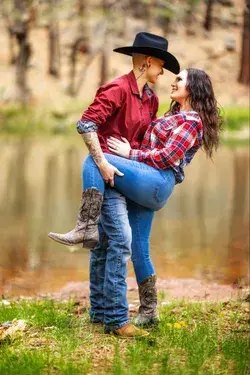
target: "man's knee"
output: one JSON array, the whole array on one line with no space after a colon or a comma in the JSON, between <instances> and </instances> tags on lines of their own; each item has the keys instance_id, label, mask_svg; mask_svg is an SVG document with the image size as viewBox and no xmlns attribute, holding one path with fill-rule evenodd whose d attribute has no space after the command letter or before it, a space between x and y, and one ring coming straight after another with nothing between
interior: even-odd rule
<instances>
[{"instance_id":1,"label":"man's knee","mask_svg":"<svg viewBox=\"0 0 250 375\"><path fill-rule=\"evenodd\" d=\"M123 249L123 253L130 257L132 253L131 247L132 243L132 233L131 228L128 223L126 226L125 224L120 226L120 228L113 232L109 233L108 243L109 247L116 246L117 248L117 246Z\"/></svg>"}]
</instances>

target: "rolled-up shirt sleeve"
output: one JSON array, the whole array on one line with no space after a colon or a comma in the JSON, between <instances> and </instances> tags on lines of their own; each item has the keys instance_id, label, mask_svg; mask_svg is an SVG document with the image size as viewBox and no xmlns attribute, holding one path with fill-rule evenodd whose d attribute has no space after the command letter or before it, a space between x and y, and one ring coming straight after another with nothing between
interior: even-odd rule
<instances>
[{"instance_id":1,"label":"rolled-up shirt sleeve","mask_svg":"<svg viewBox=\"0 0 250 375\"><path fill-rule=\"evenodd\" d=\"M107 118L113 114L120 107L123 100L123 91L121 86L117 82L113 82L100 87L96 94L95 98L93 102L83 114L81 118L77 123L77 131L81 134L90 132L97 131L98 127L106 122Z\"/></svg>"},{"instance_id":2,"label":"rolled-up shirt sleeve","mask_svg":"<svg viewBox=\"0 0 250 375\"><path fill-rule=\"evenodd\" d=\"M197 136L197 123L195 122L187 121L182 124L174 129L166 140L164 147L160 148L154 148L150 150L135 150L131 149L129 157L130 159L135 160L146 163L158 169L165 169L171 167L174 169L179 166L181 160L183 159L185 152L193 146L196 140Z\"/></svg>"},{"instance_id":3,"label":"rolled-up shirt sleeve","mask_svg":"<svg viewBox=\"0 0 250 375\"><path fill-rule=\"evenodd\" d=\"M90 132L96 132L98 128L97 124L91 121L89 121L79 120L77 123L77 129L78 133L82 134Z\"/></svg>"}]
</instances>

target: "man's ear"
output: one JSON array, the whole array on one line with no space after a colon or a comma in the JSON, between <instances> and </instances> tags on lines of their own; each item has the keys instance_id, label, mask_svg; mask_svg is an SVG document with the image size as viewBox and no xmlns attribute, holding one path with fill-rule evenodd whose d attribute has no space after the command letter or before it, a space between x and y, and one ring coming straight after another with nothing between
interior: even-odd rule
<instances>
[{"instance_id":1,"label":"man's ear","mask_svg":"<svg viewBox=\"0 0 250 375\"><path fill-rule=\"evenodd\" d=\"M151 56L147 56L146 59L146 63L148 68L151 66L152 58Z\"/></svg>"}]
</instances>

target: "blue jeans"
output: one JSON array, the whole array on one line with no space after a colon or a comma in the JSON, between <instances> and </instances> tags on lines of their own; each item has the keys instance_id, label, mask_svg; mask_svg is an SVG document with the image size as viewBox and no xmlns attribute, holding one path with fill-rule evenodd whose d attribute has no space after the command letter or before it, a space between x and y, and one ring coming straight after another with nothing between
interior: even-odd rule
<instances>
[{"instance_id":1,"label":"blue jeans","mask_svg":"<svg viewBox=\"0 0 250 375\"><path fill-rule=\"evenodd\" d=\"M104 198L99 226L99 232L100 240L95 249L91 251L90 262L90 297L91 307L90 314L93 321L104 321L106 330L119 328L128 323L128 308L126 296L126 288L127 262L130 256L132 247L132 260L138 284L149 276L155 273L150 257L150 232L155 211L163 207L175 186L175 179L172 169L160 171L145 164L125 159L117 156L106 154L107 160L125 174L123 177L115 176L115 189L106 186L98 169L91 156L87 157L83 167L83 177L84 189L95 187L104 194Z\"/></svg>"},{"instance_id":2,"label":"blue jeans","mask_svg":"<svg viewBox=\"0 0 250 375\"><path fill-rule=\"evenodd\" d=\"M106 159L114 166L124 173L124 176L115 175L115 188L129 199L144 207L146 207L156 212L164 206L172 192L175 185L175 179L173 169L158 170L144 163L134 161L110 154L105 154ZM105 190L105 184L99 170L92 157L89 155L86 159L83 166L82 179L83 185L85 190L91 187L96 187L103 195Z\"/></svg>"},{"instance_id":3,"label":"blue jeans","mask_svg":"<svg viewBox=\"0 0 250 375\"><path fill-rule=\"evenodd\" d=\"M127 291L126 276L127 278L127 262L131 255L131 247L132 237L131 228L129 224L125 197L116 190L111 188L105 190L102 208L102 212L99 223L99 244L91 251L90 258L90 298L91 306L90 315L93 322L104 321L106 330L114 330L123 326L129 322L128 314Z\"/></svg>"}]
</instances>

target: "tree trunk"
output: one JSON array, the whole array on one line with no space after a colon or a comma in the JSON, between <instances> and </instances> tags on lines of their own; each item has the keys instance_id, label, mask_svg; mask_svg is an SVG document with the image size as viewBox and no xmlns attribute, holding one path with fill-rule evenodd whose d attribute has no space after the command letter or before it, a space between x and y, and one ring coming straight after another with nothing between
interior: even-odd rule
<instances>
[{"instance_id":1,"label":"tree trunk","mask_svg":"<svg viewBox=\"0 0 250 375\"><path fill-rule=\"evenodd\" d=\"M28 41L28 33L29 29L28 24L28 17L24 17L27 13L26 3L25 0L14 0L14 3L17 17L13 26L13 33L16 37L19 48L19 52L16 61L16 78L17 94L18 100L20 100L22 104L26 105L29 95L29 90L27 86L27 73L28 63L31 53L31 47Z\"/></svg>"},{"instance_id":2,"label":"tree trunk","mask_svg":"<svg viewBox=\"0 0 250 375\"><path fill-rule=\"evenodd\" d=\"M184 23L185 23L186 30L186 34L189 35L195 35L195 17L194 17L196 10L197 1L193 0L189 0L188 2L188 6L186 12L185 19Z\"/></svg>"},{"instance_id":3,"label":"tree trunk","mask_svg":"<svg viewBox=\"0 0 250 375\"><path fill-rule=\"evenodd\" d=\"M9 25L8 30L8 36L9 52L9 63L10 65L14 65L16 63L16 59L14 43L14 37L12 28Z\"/></svg>"},{"instance_id":4,"label":"tree trunk","mask_svg":"<svg viewBox=\"0 0 250 375\"><path fill-rule=\"evenodd\" d=\"M27 75L28 61L30 57L31 53L31 49L29 44L27 40L27 36L28 35L25 34L17 36L17 38L19 46L19 53L16 60L16 81L21 101L24 105L27 102L29 94L29 90L27 84Z\"/></svg>"},{"instance_id":5,"label":"tree trunk","mask_svg":"<svg viewBox=\"0 0 250 375\"><path fill-rule=\"evenodd\" d=\"M100 86L107 82L108 78L108 55L109 47L108 49L109 43L109 27L107 23L107 25L104 32L103 49L102 47L101 52L100 73L100 79L99 84ZM109 12L112 12L112 8L111 10L107 0L103 0L102 4L104 17L107 17Z\"/></svg>"},{"instance_id":6,"label":"tree trunk","mask_svg":"<svg viewBox=\"0 0 250 375\"><path fill-rule=\"evenodd\" d=\"M214 2L214 0L207 0L206 2L207 4L205 17L204 26L205 30L210 31L211 31L212 27L212 14Z\"/></svg>"},{"instance_id":7,"label":"tree trunk","mask_svg":"<svg viewBox=\"0 0 250 375\"><path fill-rule=\"evenodd\" d=\"M86 5L85 0L77 0L77 4L78 22L78 31L79 35L76 36L78 37L83 37L86 33L87 29L86 22Z\"/></svg>"},{"instance_id":8,"label":"tree trunk","mask_svg":"<svg viewBox=\"0 0 250 375\"><path fill-rule=\"evenodd\" d=\"M48 72L51 75L58 78L60 75L60 56L59 35L59 28L58 21L56 15L57 0L50 0L50 17L48 29L48 34L49 46L48 44L49 51Z\"/></svg>"},{"instance_id":9,"label":"tree trunk","mask_svg":"<svg viewBox=\"0 0 250 375\"><path fill-rule=\"evenodd\" d=\"M77 56L79 52L87 55L89 52L89 47L87 43L86 42L85 38L80 38L75 41L75 42L72 47L72 48L70 56L70 83L68 89L68 93L69 95L74 96L77 94L76 77L77 60Z\"/></svg>"},{"instance_id":10,"label":"tree trunk","mask_svg":"<svg viewBox=\"0 0 250 375\"><path fill-rule=\"evenodd\" d=\"M49 64L48 73L53 76L58 78L60 75L60 58L59 37L59 29L58 22L54 20L53 22L52 20L48 28L49 46Z\"/></svg>"},{"instance_id":11,"label":"tree trunk","mask_svg":"<svg viewBox=\"0 0 250 375\"><path fill-rule=\"evenodd\" d=\"M100 86L106 83L107 83L108 79L108 54L107 50L104 45L104 47L101 52L101 56L100 73L100 80L99 84Z\"/></svg>"},{"instance_id":12,"label":"tree trunk","mask_svg":"<svg viewBox=\"0 0 250 375\"><path fill-rule=\"evenodd\" d=\"M71 48L71 52L69 60L70 68L69 85L67 90L68 94L72 96L76 96L80 88L82 82L85 76L86 75L82 73L77 83L76 81L77 71L77 59L79 53L85 55L85 59L84 68L88 67L91 61L90 62L89 56L91 55L90 42L89 44L90 34L90 27L89 29L87 14L86 15L87 7L86 0L77 0L77 4L78 24L76 35Z\"/></svg>"},{"instance_id":13,"label":"tree trunk","mask_svg":"<svg viewBox=\"0 0 250 375\"><path fill-rule=\"evenodd\" d=\"M250 45L250 0L246 0L246 4L244 12L244 20L242 34L242 45L241 54L240 71L239 75L238 82L242 83L246 85L249 85L250 81L250 63L249 65Z\"/></svg>"},{"instance_id":14,"label":"tree trunk","mask_svg":"<svg viewBox=\"0 0 250 375\"><path fill-rule=\"evenodd\" d=\"M77 12L79 17L82 18L84 16L85 10L85 0L77 0Z\"/></svg>"},{"instance_id":15,"label":"tree trunk","mask_svg":"<svg viewBox=\"0 0 250 375\"><path fill-rule=\"evenodd\" d=\"M1 3L0 4L0 12L2 19L2 21L4 21L6 31L8 35L8 43L9 63L10 65L14 65L16 62L15 49L14 44L15 46L15 36L13 30L13 23L10 17L10 12L9 10L5 8L6 4L7 3L3 2Z\"/></svg>"}]
</instances>

